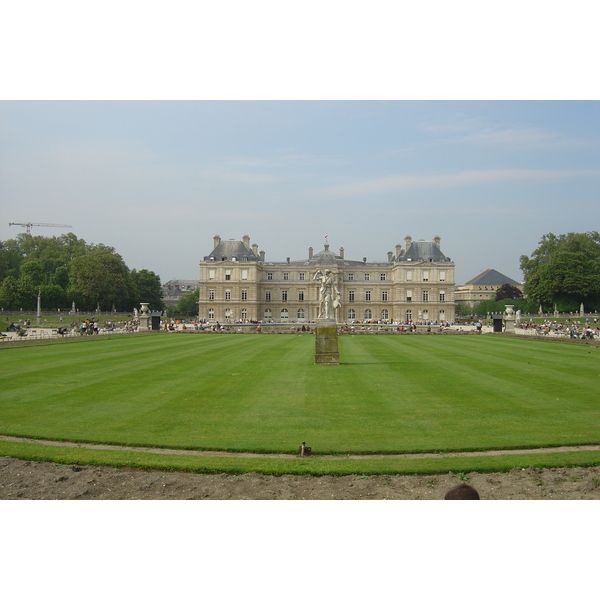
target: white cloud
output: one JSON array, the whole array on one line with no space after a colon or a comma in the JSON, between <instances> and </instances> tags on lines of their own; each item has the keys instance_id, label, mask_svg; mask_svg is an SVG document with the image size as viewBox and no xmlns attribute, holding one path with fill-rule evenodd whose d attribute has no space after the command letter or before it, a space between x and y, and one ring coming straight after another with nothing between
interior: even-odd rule
<instances>
[{"instance_id":1,"label":"white cloud","mask_svg":"<svg viewBox=\"0 0 600 600\"><path fill-rule=\"evenodd\" d=\"M350 181L322 188L320 193L328 197L385 194L416 190L454 188L458 187L490 183L507 183L526 180L541 181L559 180L577 177L600 177L600 169L543 170L537 169L488 169L486 170L472 170L443 174L403 175L392 175L374 178Z\"/></svg>"}]
</instances>

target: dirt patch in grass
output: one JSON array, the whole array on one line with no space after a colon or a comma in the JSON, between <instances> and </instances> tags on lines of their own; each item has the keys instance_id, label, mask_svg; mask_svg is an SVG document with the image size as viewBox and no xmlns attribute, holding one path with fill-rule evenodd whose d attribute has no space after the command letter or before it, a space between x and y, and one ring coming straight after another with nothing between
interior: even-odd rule
<instances>
[{"instance_id":1,"label":"dirt patch in grass","mask_svg":"<svg viewBox=\"0 0 600 600\"><path fill-rule=\"evenodd\" d=\"M551 500L600 499L600 467L543 469L534 468L514 469L507 473L476 473L435 475L327 476L320 477L288 475L270 476L253 473L238 475L151 471L99 466L79 466L21 460L9 457L0 457L0 499L100 499L123 500L133 499L282 500L359 500L441 500L448 489L464 480L477 489L482 499L497 500Z\"/></svg>"}]
</instances>

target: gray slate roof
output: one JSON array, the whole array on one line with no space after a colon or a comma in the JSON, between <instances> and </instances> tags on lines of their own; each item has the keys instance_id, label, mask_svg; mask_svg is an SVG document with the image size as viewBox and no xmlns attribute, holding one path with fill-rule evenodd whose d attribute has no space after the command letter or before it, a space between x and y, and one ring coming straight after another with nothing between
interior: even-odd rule
<instances>
[{"instance_id":1,"label":"gray slate roof","mask_svg":"<svg viewBox=\"0 0 600 600\"><path fill-rule=\"evenodd\" d=\"M512 279L493 269L486 269L486 270L474 278L466 282L464 285L501 285L508 284L516 286L520 285L520 283Z\"/></svg>"},{"instance_id":2,"label":"gray slate roof","mask_svg":"<svg viewBox=\"0 0 600 600\"><path fill-rule=\"evenodd\" d=\"M242 241L234 240L221 240L209 255L204 257L205 261L209 260L220 261L225 260L248 261L257 261L258 257L253 252L247 248Z\"/></svg>"},{"instance_id":3,"label":"gray slate roof","mask_svg":"<svg viewBox=\"0 0 600 600\"><path fill-rule=\"evenodd\" d=\"M435 243L430 241L413 241L407 251L403 251L398 258L399 261L424 262L450 262L450 258L446 257Z\"/></svg>"}]
</instances>

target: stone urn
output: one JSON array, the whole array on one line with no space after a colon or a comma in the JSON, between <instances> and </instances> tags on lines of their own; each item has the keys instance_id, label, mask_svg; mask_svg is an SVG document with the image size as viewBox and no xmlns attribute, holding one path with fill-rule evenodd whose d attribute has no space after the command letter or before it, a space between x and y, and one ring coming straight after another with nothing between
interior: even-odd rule
<instances>
[{"instance_id":1,"label":"stone urn","mask_svg":"<svg viewBox=\"0 0 600 600\"><path fill-rule=\"evenodd\" d=\"M141 313L145 316L148 312L149 303L141 303Z\"/></svg>"}]
</instances>

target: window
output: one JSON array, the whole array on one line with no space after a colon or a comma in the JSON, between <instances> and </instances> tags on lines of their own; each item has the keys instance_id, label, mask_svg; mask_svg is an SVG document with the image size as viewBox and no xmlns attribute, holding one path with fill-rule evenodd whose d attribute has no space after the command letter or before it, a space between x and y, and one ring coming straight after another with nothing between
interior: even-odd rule
<instances>
[{"instance_id":1,"label":"window","mask_svg":"<svg viewBox=\"0 0 600 600\"><path fill-rule=\"evenodd\" d=\"M350 281L354 281L354 274L352 273L348 273L348 275L347 280Z\"/></svg>"},{"instance_id":2,"label":"window","mask_svg":"<svg viewBox=\"0 0 600 600\"><path fill-rule=\"evenodd\" d=\"M266 291L265 294L265 301L270 302L271 300L271 291Z\"/></svg>"},{"instance_id":3,"label":"window","mask_svg":"<svg viewBox=\"0 0 600 600\"><path fill-rule=\"evenodd\" d=\"M305 313L303 309L298 309L297 314L297 318L299 321L305 319Z\"/></svg>"},{"instance_id":4,"label":"window","mask_svg":"<svg viewBox=\"0 0 600 600\"><path fill-rule=\"evenodd\" d=\"M354 309L350 309L348 312L348 319L351 320L355 320L356 318L356 313Z\"/></svg>"},{"instance_id":5,"label":"window","mask_svg":"<svg viewBox=\"0 0 600 600\"><path fill-rule=\"evenodd\" d=\"M241 312L241 316L242 320L246 320L247 318L247 309L242 309Z\"/></svg>"},{"instance_id":6,"label":"window","mask_svg":"<svg viewBox=\"0 0 600 600\"><path fill-rule=\"evenodd\" d=\"M365 300L367 301L371 301L371 292L372 291L368 290L366 291L365 292Z\"/></svg>"},{"instance_id":7,"label":"window","mask_svg":"<svg viewBox=\"0 0 600 600\"><path fill-rule=\"evenodd\" d=\"M381 273L380 276L380 280L382 281L386 281L386 275L385 273Z\"/></svg>"},{"instance_id":8,"label":"window","mask_svg":"<svg viewBox=\"0 0 600 600\"><path fill-rule=\"evenodd\" d=\"M274 273L271 272L267 273L267 280L271 281L272 279L273 281L273 274Z\"/></svg>"},{"instance_id":9,"label":"window","mask_svg":"<svg viewBox=\"0 0 600 600\"><path fill-rule=\"evenodd\" d=\"M226 270L225 273L225 279L226 281L230 281L231 279L231 270Z\"/></svg>"},{"instance_id":10,"label":"window","mask_svg":"<svg viewBox=\"0 0 600 600\"><path fill-rule=\"evenodd\" d=\"M370 279L370 275L369 273L365 273L364 276L364 281L369 281Z\"/></svg>"},{"instance_id":11,"label":"window","mask_svg":"<svg viewBox=\"0 0 600 600\"><path fill-rule=\"evenodd\" d=\"M230 289L226 289L225 292L225 299L226 301L231 300L231 291Z\"/></svg>"},{"instance_id":12,"label":"window","mask_svg":"<svg viewBox=\"0 0 600 600\"><path fill-rule=\"evenodd\" d=\"M264 320L268 322L272 320L272 313L271 309L265 309L264 314Z\"/></svg>"},{"instance_id":13,"label":"window","mask_svg":"<svg viewBox=\"0 0 600 600\"><path fill-rule=\"evenodd\" d=\"M440 290L439 293L439 298L440 302L444 302L445 300L445 292L444 290Z\"/></svg>"},{"instance_id":14,"label":"window","mask_svg":"<svg viewBox=\"0 0 600 600\"><path fill-rule=\"evenodd\" d=\"M384 290L383 292L382 290L382 301L388 301L388 291Z\"/></svg>"},{"instance_id":15,"label":"window","mask_svg":"<svg viewBox=\"0 0 600 600\"><path fill-rule=\"evenodd\" d=\"M422 293L422 301L424 302L428 302L429 300L429 291L427 290L423 290Z\"/></svg>"},{"instance_id":16,"label":"window","mask_svg":"<svg viewBox=\"0 0 600 600\"><path fill-rule=\"evenodd\" d=\"M248 270L246 269L242 269L241 274L241 279L242 281L246 281L248 278Z\"/></svg>"},{"instance_id":17,"label":"window","mask_svg":"<svg viewBox=\"0 0 600 600\"><path fill-rule=\"evenodd\" d=\"M445 270L441 270L439 273L439 281L444 282L446 278L446 274Z\"/></svg>"},{"instance_id":18,"label":"window","mask_svg":"<svg viewBox=\"0 0 600 600\"><path fill-rule=\"evenodd\" d=\"M225 317L226 319L230 319L233 318L233 310L231 309L226 309L225 312Z\"/></svg>"},{"instance_id":19,"label":"window","mask_svg":"<svg viewBox=\"0 0 600 600\"><path fill-rule=\"evenodd\" d=\"M298 301L302 302L303 300L304 302L304 292L305 291L302 290L298 291Z\"/></svg>"},{"instance_id":20,"label":"window","mask_svg":"<svg viewBox=\"0 0 600 600\"><path fill-rule=\"evenodd\" d=\"M247 300L248 298L248 296L247 289L242 289L241 292L241 300Z\"/></svg>"},{"instance_id":21,"label":"window","mask_svg":"<svg viewBox=\"0 0 600 600\"><path fill-rule=\"evenodd\" d=\"M413 274L412 270L408 270L406 273L406 280L407 282L411 282L413 280L412 276Z\"/></svg>"},{"instance_id":22,"label":"window","mask_svg":"<svg viewBox=\"0 0 600 600\"><path fill-rule=\"evenodd\" d=\"M364 315L365 320L371 320L372 318L372 312L370 309L366 309Z\"/></svg>"},{"instance_id":23,"label":"window","mask_svg":"<svg viewBox=\"0 0 600 600\"><path fill-rule=\"evenodd\" d=\"M214 319L215 313L214 309L210 308L212 309L208 309L208 318L210 319Z\"/></svg>"},{"instance_id":24,"label":"window","mask_svg":"<svg viewBox=\"0 0 600 600\"><path fill-rule=\"evenodd\" d=\"M208 299L210 300L214 300L215 298L215 290L213 289L209 289L208 294Z\"/></svg>"},{"instance_id":25,"label":"window","mask_svg":"<svg viewBox=\"0 0 600 600\"><path fill-rule=\"evenodd\" d=\"M281 310L280 316L280 320L283 321L287 321L289 317L289 315L288 310L284 308L284 309Z\"/></svg>"},{"instance_id":26,"label":"window","mask_svg":"<svg viewBox=\"0 0 600 600\"><path fill-rule=\"evenodd\" d=\"M423 271L423 280L424 282L428 282L429 280L429 271Z\"/></svg>"},{"instance_id":27,"label":"window","mask_svg":"<svg viewBox=\"0 0 600 600\"><path fill-rule=\"evenodd\" d=\"M299 279L300 281L304 281L305 279L305 273L299 273Z\"/></svg>"},{"instance_id":28,"label":"window","mask_svg":"<svg viewBox=\"0 0 600 600\"><path fill-rule=\"evenodd\" d=\"M388 320L389 316L388 310L384 309L381 314L381 319L385 321L386 320Z\"/></svg>"},{"instance_id":29,"label":"window","mask_svg":"<svg viewBox=\"0 0 600 600\"><path fill-rule=\"evenodd\" d=\"M348 298L349 302L354 302L355 298L355 292L352 290L348 292Z\"/></svg>"},{"instance_id":30,"label":"window","mask_svg":"<svg viewBox=\"0 0 600 600\"><path fill-rule=\"evenodd\" d=\"M213 269L209 269L208 274L209 281L210 280L214 280L215 278L215 270Z\"/></svg>"},{"instance_id":31,"label":"window","mask_svg":"<svg viewBox=\"0 0 600 600\"><path fill-rule=\"evenodd\" d=\"M284 272L283 275L283 279L284 281L288 281L289 279L289 274L288 272Z\"/></svg>"},{"instance_id":32,"label":"window","mask_svg":"<svg viewBox=\"0 0 600 600\"><path fill-rule=\"evenodd\" d=\"M406 313L406 321L410 322L412 319L412 312L411 310L407 310Z\"/></svg>"},{"instance_id":33,"label":"window","mask_svg":"<svg viewBox=\"0 0 600 600\"><path fill-rule=\"evenodd\" d=\"M288 291L286 290L282 290L281 295L281 300L284 302L286 302L288 298Z\"/></svg>"},{"instance_id":34,"label":"window","mask_svg":"<svg viewBox=\"0 0 600 600\"><path fill-rule=\"evenodd\" d=\"M412 294L413 294L412 290L407 290L406 293L406 298L407 302L412 302Z\"/></svg>"}]
</instances>

